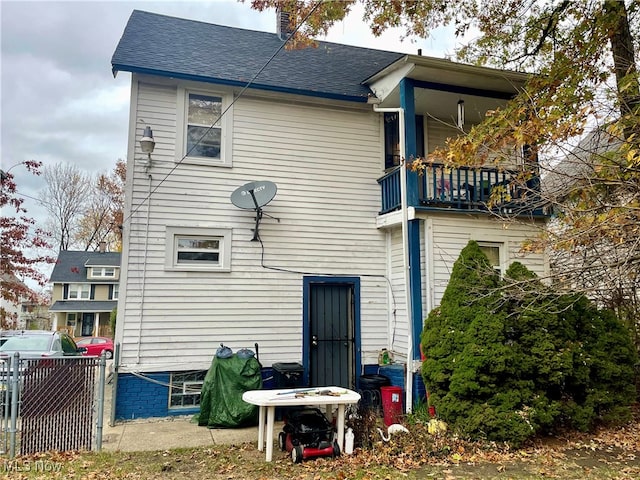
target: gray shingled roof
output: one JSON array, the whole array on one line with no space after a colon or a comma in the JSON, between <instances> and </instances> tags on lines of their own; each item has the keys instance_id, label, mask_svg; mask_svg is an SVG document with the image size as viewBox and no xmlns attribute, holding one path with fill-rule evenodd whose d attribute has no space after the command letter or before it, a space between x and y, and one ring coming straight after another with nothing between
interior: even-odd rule
<instances>
[{"instance_id":1,"label":"gray shingled roof","mask_svg":"<svg viewBox=\"0 0 640 480\"><path fill-rule=\"evenodd\" d=\"M236 86L245 86L283 43L277 34L233 28L134 10L130 18L112 59L113 72L125 71L180 78L212 83ZM324 42L319 42L318 47L293 50L282 49L251 86L255 88L354 101L366 101L370 89L361 82L406 55L404 54Z\"/></svg>"},{"instance_id":2,"label":"gray shingled roof","mask_svg":"<svg viewBox=\"0 0 640 480\"><path fill-rule=\"evenodd\" d=\"M74 312L111 312L117 305L117 301L99 301L65 300L58 300L49 309L49 311Z\"/></svg>"},{"instance_id":3,"label":"gray shingled roof","mask_svg":"<svg viewBox=\"0 0 640 480\"><path fill-rule=\"evenodd\" d=\"M50 282L57 283L87 283L87 265L96 266L119 266L121 254L118 252L106 252L68 251L60 251L55 265L51 275ZM113 283L114 279L105 279L106 283ZM99 283L99 280L92 279L90 283Z\"/></svg>"}]
</instances>

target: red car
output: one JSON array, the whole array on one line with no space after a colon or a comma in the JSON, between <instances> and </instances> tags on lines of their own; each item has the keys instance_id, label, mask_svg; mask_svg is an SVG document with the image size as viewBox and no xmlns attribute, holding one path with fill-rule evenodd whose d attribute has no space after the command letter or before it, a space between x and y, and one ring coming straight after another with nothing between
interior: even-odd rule
<instances>
[{"instance_id":1,"label":"red car","mask_svg":"<svg viewBox=\"0 0 640 480\"><path fill-rule=\"evenodd\" d=\"M82 355L89 356L100 356L104 350L105 352L106 359L113 358L114 345L112 339L105 337L85 337L76 340L76 346L86 348L86 352Z\"/></svg>"}]
</instances>

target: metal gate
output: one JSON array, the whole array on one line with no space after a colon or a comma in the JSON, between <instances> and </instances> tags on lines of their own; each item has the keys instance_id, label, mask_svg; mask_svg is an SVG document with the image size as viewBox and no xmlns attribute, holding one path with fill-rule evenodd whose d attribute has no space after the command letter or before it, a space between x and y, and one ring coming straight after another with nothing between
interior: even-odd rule
<instances>
[{"instance_id":1,"label":"metal gate","mask_svg":"<svg viewBox=\"0 0 640 480\"><path fill-rule=\"evenodd\" d=\"M309 281L305 289L307 308L307 317L308 331L306 341L309 345L308 349L309 381L311 386L324 386L331 385L351 388L355 386L355 378L357 370L357 349L356 335L357 303L356 299L359 285L358 279L344 279L335 277L314 281Z\"/></svg>"},{"instance_id":2,"label":"metal gate","mask_svg":"<svg viewBox=\"0 0 640 480\"><path fill-rule=\"evenodd\" d=\"M4 453L9 453L12 459L18 446L22 455L53 450L65 451L74 450L91 450L94 446L99 450L101 446L105 372L105 357L76 357L41 359L21 359L14 357L0 362L0 373L2 381L2 428Z\"/></svg>"},{"instance_id":3,"label":"metal gate","mask_svg":"<svg viewBox=\"0 0 640 480\"><path fill-rule=\"evenodd\" d=\"M27 365L23 374L23 388L20 412L22 421L20 450L21 454L35 453L50 450L68 451L73 450L91 450L94 418L93 403L95 388L95 376L98 364L98 358L87 358L69 359L62 358L51 360L26 361Z\"/></svg>"}]
</instances>

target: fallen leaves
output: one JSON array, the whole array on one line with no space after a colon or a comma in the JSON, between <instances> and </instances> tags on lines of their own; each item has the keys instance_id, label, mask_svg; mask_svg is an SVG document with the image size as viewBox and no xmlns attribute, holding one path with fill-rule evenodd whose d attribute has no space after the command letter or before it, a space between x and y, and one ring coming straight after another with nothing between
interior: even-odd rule
<instances>
[{"instance_id":1,"label":"fallen leaves","mask_svg":"<svg viewBox=\"0 0 640 480\"><path fill-rule=\"evenodd\" d=\"M54 452L15 458L17 461L33 463L38 460L61 463L63 467L60 472L53 472L46 478L59 479L108 480L115 479L156 479L273 480L277 479L306 480L346 479L376 480L414 478L430 478L457 480L466 478L483 479L499 479L540 477L565 480L577 478L584 480L608 479L628 480L640 478L640 415L636 415L636 421L621 428L600 429L593 434L569 433L556 437L540 438L521 449L512 449L506 445L493 442L471 442L457 437L450 432L432 436L425 425L409 425L410 434L393 435L390 442L374 441L366 449L357 448L353 455L343 455L335 459L320 458L293 465L289 454L275 450L273 463L264 462L264 454L251 443L232 446L214 446L203 448L130 453ZM13 472L12 478L24 480L39 478L34 472Z\"/></svg>"}]
</instances>

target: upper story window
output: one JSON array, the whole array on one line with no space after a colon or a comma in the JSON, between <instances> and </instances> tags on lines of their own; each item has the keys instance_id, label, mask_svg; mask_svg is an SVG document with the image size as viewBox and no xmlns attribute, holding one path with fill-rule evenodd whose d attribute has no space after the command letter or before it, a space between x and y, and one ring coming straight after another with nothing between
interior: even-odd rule
<instances>
[{"instance_id":1,"label":"upper story window","mask_svg":"<svg viewBox=\"0 0 640 480\"><path fill-rule=\"evenodd\" d=\"M232 146L231 128L233 123L231 103L231 95L216 93L194 92L178 87L178 112L177 119L178 123L176 155L176 161L204 165L231 166L232 160L231 150Z\"/></svg>"},{"instance_id":2,"label":"upper story window","mask_svg":"<svg viewBox=\"0 0 640 480\"><path fill-rule=\"evenodd\" d=\"M177 270L192 271L196 270L217 271L230 271L231 247L231 229L227 228L173 227L167 227L165 269L170 270Z\"/></svg>"},{"instance_id":3,"label":"upper story window","mask_svg":"<svg viewBox=\"0 0 640 480\"><path fill-rule=\"evenodd\" d=\"M90 278L114 278L116 275L116 271L115 267L92 267L90 270Z\"/></svg>"},{"instance_id":4,"label":"upper story window","mask_svg":"<svg viewBox=\"0 0 640 480\"><path fill-rule=\"evenodd\" d=\"M68 299L75 299L79 300L90 299L91 288L90 284L70 284L68 291Z\"/></svg>"},{"instance_id":5,"label":"upper story window","mask_svg":"<svg viewBox=\"0 0 640 480\"><path fill-rule=\"evenodd\" d=\"M218 97L189 94L187 113L186 140L186 152L187 156L204 157L216 159L220 159L221 147L221 128L222 98Z\"/></svg>"}]
</instances>

